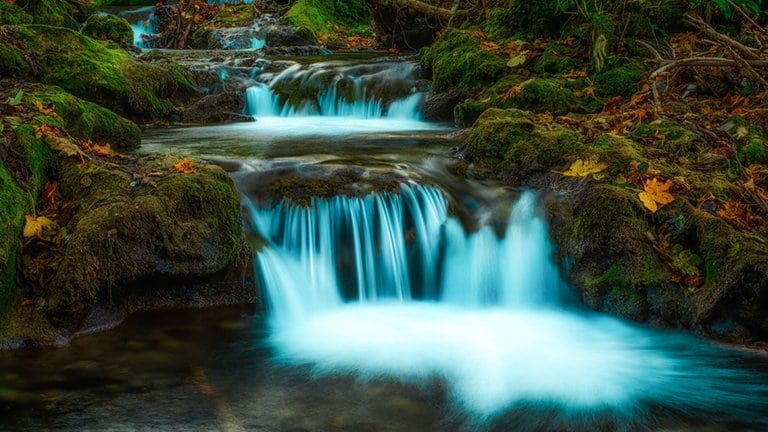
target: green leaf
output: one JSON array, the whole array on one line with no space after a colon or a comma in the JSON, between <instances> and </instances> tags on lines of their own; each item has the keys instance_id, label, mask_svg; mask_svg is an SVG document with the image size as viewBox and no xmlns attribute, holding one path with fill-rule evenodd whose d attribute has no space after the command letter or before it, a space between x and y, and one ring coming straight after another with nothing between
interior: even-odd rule
<instances>
[{"instance_id":1,"label":"green leaf","mask_svg":"<svg viewBox=\"0 0 768 432\"><path fill-rule=\"evenodd\" d=\"M19 90L14 97L8 97L5 102L12 106L17 106L21 104L24 92L23 93L23 89L19 89Z\"/></svg>"}]
</instances>

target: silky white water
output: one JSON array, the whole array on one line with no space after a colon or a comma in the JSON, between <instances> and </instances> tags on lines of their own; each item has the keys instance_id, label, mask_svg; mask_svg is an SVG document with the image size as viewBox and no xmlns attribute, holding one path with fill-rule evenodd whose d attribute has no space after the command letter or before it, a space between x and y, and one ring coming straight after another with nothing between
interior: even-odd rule
<instances>
[{"instance_id":1,"label":"silky white water","mask_svg":"<svg viewBox=\"0 0 768 432\"><path fill-rule=\"evenodd\" d=\"M647 424L672 412L705 417L709 415L748 416L768 412L766 385L728 362L728 354L689 336L659 332L626 324L614 318L565 308L561 301L565 290L550 259L552 251L544 221L537 215L535 196L525 192L510 212L507 225L500 235L488 226L469 234L447 212L448 203L438 189L406 184L399 194L385 193L356 198L315 199L310 207L298 207L286 200L272 208L251 207L253 223L269 245L257 254L258 270L269 301L272 328L271 339L279 362L311 365L318 374L352 373L365 380L391 378L427 386L434 378L445 384L456 407L476 422L489 421L517 407L557 408L557 416L578 423L599 414L623 422Z\"/></svg>"}]
</instances>

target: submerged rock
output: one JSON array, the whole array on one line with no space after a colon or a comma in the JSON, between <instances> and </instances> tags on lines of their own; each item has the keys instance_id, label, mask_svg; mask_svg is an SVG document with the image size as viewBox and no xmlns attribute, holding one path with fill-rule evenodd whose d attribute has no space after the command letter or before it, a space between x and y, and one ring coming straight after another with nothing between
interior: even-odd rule
<instances>
[{"instance_id":1,"label":"submerged rock","mask_svg":"<svg viewBox=\"0 0 768 432\"><path fill-rule=\"evenodd\" d=\"M188 123L228 123L242 121L252 121L251 117L243 115L244 103L243 94L235 92L224 93L205 96L181 112L180 117L181 122Z\"/></svg>"}]
</instances>

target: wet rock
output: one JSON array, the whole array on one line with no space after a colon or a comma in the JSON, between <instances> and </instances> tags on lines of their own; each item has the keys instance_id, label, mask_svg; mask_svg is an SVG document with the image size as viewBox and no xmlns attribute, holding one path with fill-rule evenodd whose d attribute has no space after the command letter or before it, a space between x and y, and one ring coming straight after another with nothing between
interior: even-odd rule
<instances>
[{"instance_id":1,"label":"wet rock","mask_svg":"<svg viewBox=\"0 0 768 432\"><path fill-rule=\"evenodd\" d=\"M252 121L251 117L243 115L244 101L241 93L234 92L223 93L205 96L180 113L180 121L184 123L226 123L242 121Z\"/></svg>"},{"instance_id":2,"label":"wet rock","mask_svg":"<svg viewBox=\"0 0 768 432\"><path fill-rule=\"evenodd\" d=\"M182 173L173 167L179 158L150 156L138 160L133 168L123 170L104 167L90 169L85 173L75 159L62 160L61 187L69 199L80 203L80 209L66 227L69 234L61 246L61 260L52 279L46 286L47 297L46 314L60 327L76 327L80 319L88 315L93 306L136 296L155 298L173 297L162 281L174 280L178 284L196 285L194 281L216 277L246 261L247 249L243 242L239 198L231 179L220 167L194 163L195 172ZM83 183L84 175L92 179Z\"/></svg>"},{"instance_id":3,"label":"wet rock","mask_svg":"<svg viewBox=\"0 0 768 432\"><path fill-rule=\"evenodd\" d=\"M265 55L272 56L323 56L332 55L331 51L324 47L313 45L308 45L304 46L278 46L276 47L270 46L265 49Z\"/></svg>"},{"instance_id":4,"label":"wet rock","mask_svg":"<svg viewBox=\"0 0 768 432\"><path fill-rule=\"evenodd\" d=\"M454 122L454 107L464 100L465 95L459 90L439 94L430 93L425 99L423 109L424 120L440 122Z\"/></svg>"}]
</instances>

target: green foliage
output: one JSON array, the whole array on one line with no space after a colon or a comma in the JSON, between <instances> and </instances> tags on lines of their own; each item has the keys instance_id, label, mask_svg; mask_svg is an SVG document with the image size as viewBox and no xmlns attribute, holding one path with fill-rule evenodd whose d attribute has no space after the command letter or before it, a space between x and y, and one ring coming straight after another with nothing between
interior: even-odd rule
<instances>
[{"instance_id":1,"label":"green foliage","mask_svg":"<svg viewBox=\"0 0 768 432\"><path fill-rule=\"evenodd\" d=\"M131 45L133 40L133 31L130 24L126 19L112 15L92 15L86 21L82 29L82 34L100 40L110 40L115 42L122 47L127 47Z\"/></svg>"},{"instance_id":2,"label":"green foliage","mask_svg":"<svg viewBox=\"0 0 768 432\"><path fill-rule=\"evenodd\" d=\"M360 0L297 0L284 16L289 24L301 32L316 39L322 39L322 34L334 31L333 25L338 25L347 28L343 33L352 34L366 34L370 33L369 27L372 19L370 12L364 1Z\"/></svg>"},{"instance_id":3,"label":"green foliage","mask_svg":"<svg viewBox=\"0 0 768 432\"><path fill-rule=\"evenodd\" d=\"M461 30L452 28L445 31L440 38L430 47L422 51L421 65L432 72L434 90L439 93L444 92L452 88L458 88L469 93L474 93L498 80L505 70L507 60L489 51L481 49L479 40L471 37L470 30Z\"/></svg>"}]
</instances>

